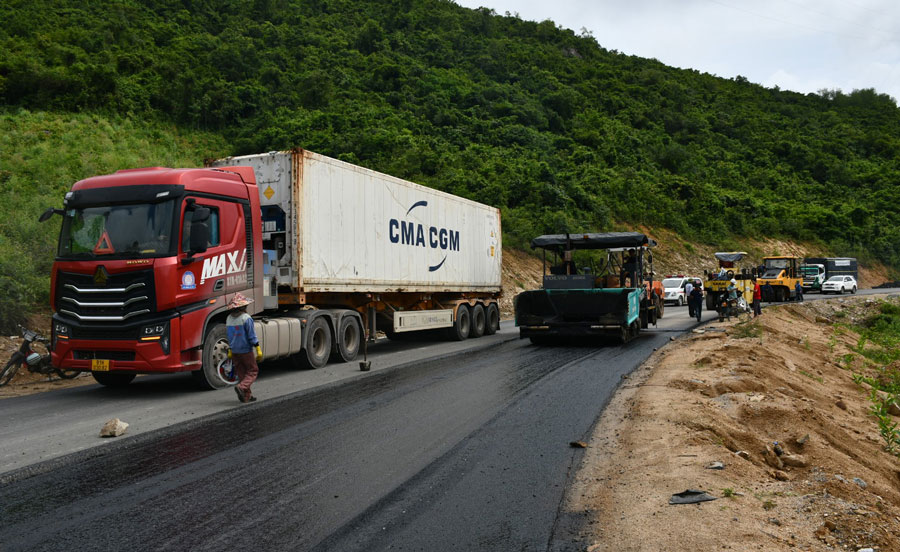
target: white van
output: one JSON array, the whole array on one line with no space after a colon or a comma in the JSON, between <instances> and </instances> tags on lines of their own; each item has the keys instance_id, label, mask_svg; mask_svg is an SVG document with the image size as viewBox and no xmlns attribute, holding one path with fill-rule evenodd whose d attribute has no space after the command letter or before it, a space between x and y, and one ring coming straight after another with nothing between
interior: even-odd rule
<instances>
[{"instance_id":1,"label":"white van","mask_svg":"<svg viewBox=\"0 0 900 552\"><path fill-rule=\"evenodd\" d=\"M695 282L701 279L697 277L674 276L670 276L662 280L662 285L664 289L664 302L672 304L683 305L687 304L687 296L685 291L685 287L688 281Z\"/></svg>"}]
</instances>

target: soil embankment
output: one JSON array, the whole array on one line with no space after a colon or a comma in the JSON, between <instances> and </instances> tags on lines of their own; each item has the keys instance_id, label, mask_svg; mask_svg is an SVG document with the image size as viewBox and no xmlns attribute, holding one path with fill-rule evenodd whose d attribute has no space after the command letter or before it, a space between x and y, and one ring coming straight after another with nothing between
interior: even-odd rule
<instances>
[{"instance_id":1,"label":"soil embankment","mask_svg":"<svg viewBox=\"0 0 900 552\"><path fill-rule=\"evenodd\" d=\"M759 319L710 324L663 349L625 381L598 424L567 508L588 516L590 551L737 550L859 550L900 551L900 459L884 451L884 442L870 413L869 389L853 382L854 371L874 376L854 351L859 337L846 326L863 319L878 303L871 295L767 308ZM689 505L669 505L670 496L688 489L703 490L717 500Z\"/></svg>"}]
</instances>

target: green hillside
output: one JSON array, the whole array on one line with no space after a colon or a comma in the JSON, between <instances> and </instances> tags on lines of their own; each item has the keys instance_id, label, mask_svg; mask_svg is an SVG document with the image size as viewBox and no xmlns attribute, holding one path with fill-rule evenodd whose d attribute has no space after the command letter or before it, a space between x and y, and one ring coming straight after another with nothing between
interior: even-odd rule
<instances>
[{"instance_id":1,"label":"green hillside","mask_svg":"<svg viewBox=\"0 0 900 552\"><path fill-rule=\"evenodd\" d=\"M58 224L39 226L30 221L45 205L58 205L62 191L77 178L134 165L198 165L204 157L259 152L300 146L502 208L506 244L521 245L537 233L643 224L669 228L694 241L720 244L735 236L791 238L821 244L823 251L877 260L900 268L900 209L896 201L900 169L900 112L892 98L872 90L806 95L764 88L741 77L725 79L603 49L603 37L580 36L551 22L533 23L439 0L356 2L345 0L165 1L120 0L107 2L11 0L0 7L0 113L3 123L0 153L0 211L0 324L13 298L23 303L46 300L45 275Z\"/></svg>"}]
</instances>

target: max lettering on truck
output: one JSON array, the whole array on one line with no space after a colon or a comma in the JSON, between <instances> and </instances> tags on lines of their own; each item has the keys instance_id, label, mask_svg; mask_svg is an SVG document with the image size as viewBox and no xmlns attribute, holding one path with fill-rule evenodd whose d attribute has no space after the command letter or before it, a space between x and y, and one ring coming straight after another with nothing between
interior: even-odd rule
<instances>
[{"instance_id":1,"label":"max lettering on truck","mask_svg":"<svg viewBox=\"0 0 900 552\"><path fill-rule=\"evenodd\" d=\"M201 273L200 284L204 284L207 279L240 273L238 276L229 276L228 281L228 285L236 284L246 283L246 249L242 249L224 253L204 259Z\"/></svg>"},{"instance_id":2,"label":"max lettering on truck","mask_svg":"<svg viewBox=\"0 0 900 552\"><path fill-rule=\"evenodd\" d=\"M459 231L431 226L427 226L416 222L394 219L389 219L389 238L392 243L404 245L427 247L448 251L460 251L460 235ZM405 214L408 215L415 208L421 206L426 208L428 204L425 200L414 203ZM441 262L433 266L429 266L429 271L433 272L439 269L447 259L446 254Z\"/></svg>"}]
</instances>

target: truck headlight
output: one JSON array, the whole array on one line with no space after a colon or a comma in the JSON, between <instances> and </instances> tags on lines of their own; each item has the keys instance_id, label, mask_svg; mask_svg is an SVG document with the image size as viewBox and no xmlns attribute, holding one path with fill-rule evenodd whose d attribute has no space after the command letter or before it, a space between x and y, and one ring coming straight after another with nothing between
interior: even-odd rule
<instances>
[{"instance_id":1,"label":"truck headlight","mask_svg":"<svg viewBox=\"0 0 900 552\"><path fill-rule=\"evenodd\" d=\"M159 341L161 347L165 354L169 354L170 349L169 332L169 326L168 321L164 323L156 324L141 327L139 336L139 340L143 342L150 341Z\"/></svg>"},{"instance_id":2,"label":"truck headlight","mask_svg":"<svg viewBox=\"0 0 900 552\"><path fill-rule=\"evenodd\" d=\"M55 349L58 340L68 340L70 337L70 328L65 324L58 322L54 322L52 327L51 338L51 348Z\"/></svg>"}]
</instances>

